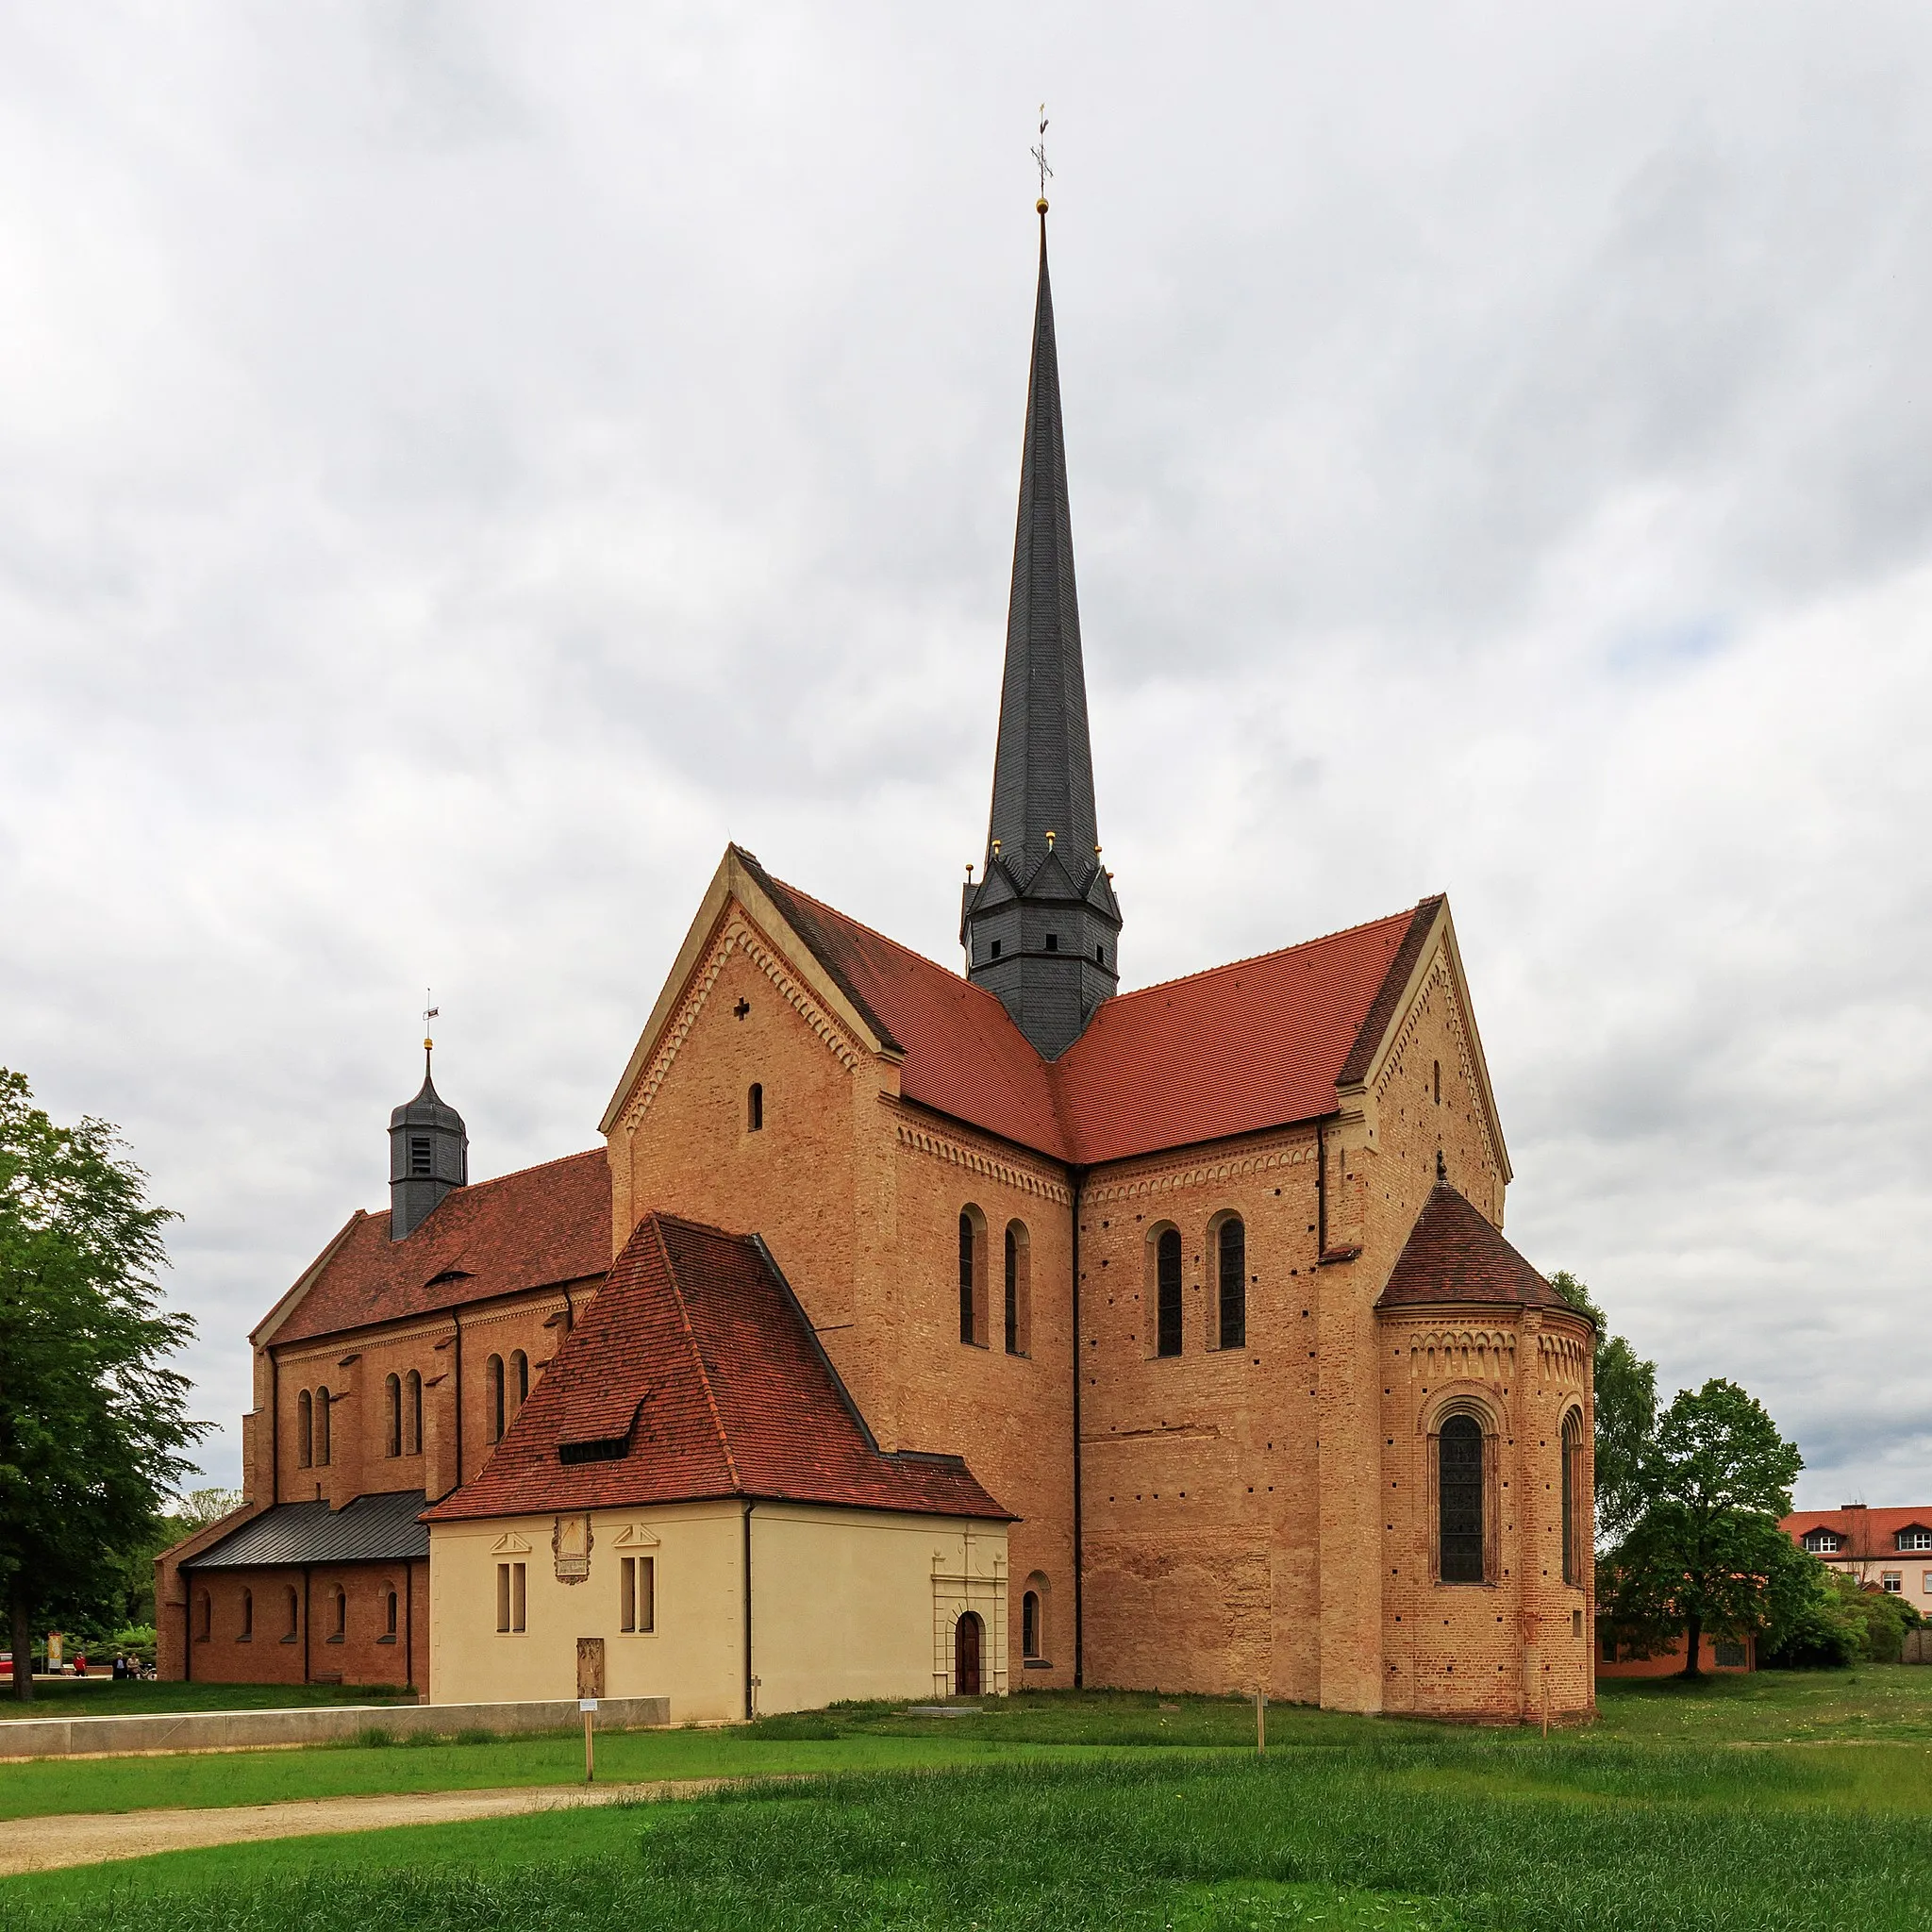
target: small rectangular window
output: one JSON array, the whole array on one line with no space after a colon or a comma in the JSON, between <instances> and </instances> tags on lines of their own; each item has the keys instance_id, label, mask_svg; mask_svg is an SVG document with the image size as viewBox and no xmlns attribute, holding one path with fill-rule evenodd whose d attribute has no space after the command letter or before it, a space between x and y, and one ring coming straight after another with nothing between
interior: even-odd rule
<instances>
[{"instance_id":1,"label":"small rectangular window","mask_svg":"<svg viewBox=\"0 0 1932 1932\"><path fill-rule=\"evenodd\" d=\"M623 1581L625 1604L625 1630L648 1635L655 1628L655 1559L647 1557L624 1559Z\"/></svg>"},{"instance_id":2,"label":"small rectangular window","mask_svg":"<svg viewBox=\"0 0 1932 1932\"><path fill-rule=\"evenodd\" d=\"M997 960L1002 955L1002 941L996 939L991 941L991 958Z\"/></svg>"},{"instance_id":3,"label":"small rectangular window","mask_svg":"<svg viewBox=\"0 0 1932 1932\"><path fill-rule=\"evenodd\" d=\"M502 1563L497 1565L497 1629L499 1633L522 1632L525 1626L525 1566L522 1563Z\"/></svg>"},{"instance_id":4,"label":"small rectangular window","mask_svg":"<svg viewBox=\"0 0 1932 1932\"><path fill-rule=\"evenodd\" d=\"M1932 1598L1932 1569L1923 1573L1922 1583L1922 1592L1927 1596Z\"/></svg>"},{"instance_id":5,"label":"small rectangular window","mask_svg":"<svg viewBox=\"0 0 1932 1932\"><path fill-rule=\"evenodd\" d=\"M1045 950L1050 953L1058 953L1058 934L1048 933L1045 939Z\"/></svg>"},{"instance_id":6,"label":"small rectangular window","mask_svg":"<svg viewBox=\"0 0 1932 1932\"><path fill-rule=\"evenodd\" d=\"M410 1143L410 1172L411 1175L425 1176L432 1174L431 1141L426 1138L412 1138Z\"/></svg>"},{"instance_id":7,"label":"small rectangular window","mask_svg":"<svg viewBox=\"0 0 1932 1932\"><path fill-rule=\"evenodd\" d=\"M1882 1588L1886 1593L1901 1593L1903 1587L1902 1574L1897 1572L1885 1572L1882 1575Z\"/></svg>"},{"instance_id":8,"label":"small rectangular window","mask_svg":"<svg viewBox=\"0 0 1932 1932\"><path fill-rule=\"evenodd\" d=\"M1747 1660L1746 1647L1742 1642L1720 1641L1713 1645L1713 1661L1716 1667L1737 1669L1745 1667Z\"/></svg>"}]
</instances>

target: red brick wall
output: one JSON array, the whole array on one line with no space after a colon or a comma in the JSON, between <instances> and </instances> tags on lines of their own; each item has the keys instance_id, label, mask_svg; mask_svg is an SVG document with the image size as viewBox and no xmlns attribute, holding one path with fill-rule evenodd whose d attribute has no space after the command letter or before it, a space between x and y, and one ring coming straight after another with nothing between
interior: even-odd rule
<instances>
[{"instance_id":1,"label":"red brick wall","mask_svg":"<svg viewBox=\"0 0 1932 1932\"><path fill-rule=\"evenodd\" d=\"M1624 1656L1612 1660L1604 1657L1600 1642L1594 1665L1594 1674L1599 1678L1658 1677L1682 1673L1685 1654L1684 1639L1680 1635L1669 1650L1648 1658L1637 1658ZM1756 1638L1745 1639L1745 1661L1740 1664L1719 1664L1716 1659L1717 1640L1706 1634L1700 1641L1700 1669L1716 1674L1743 1674L1757 1669Z\"/></svg>"},{"instance_id":2,"label":"red brick wall","mask_svg":"<svg viewBox=\"0 0 1932 1932\"><path fill-rule=\"evenodd\" d=\"M1563 1579L1560 1507L1562 1415L1574 1407L1584 1415L1579 1491L1587 1500L1590 1483L1589 1329L1579 1317L1453 1308L1404 1310L1383 1322L1385 1514L1384 1642L1387 1707L1491 1719L1537 1718L1546 1692L1552 1715L1580 1713L1592 1706L1591 1649L1594 1637L1590 1562L1591 1524L1587 1502L1574 1527L1584 1581L1574 1586ZM1445 1401L1478 1409L1486 1431L1486 1517L1491 1551L1488 1578L1480 1585L1441 1583L1437 1577L1435 1445Z\"/></svg>"},{"instance_id":3,"label":"red brick wall","mask_svg":"<svg viewBox=\"0 0 1932 1932\"><path fill-rule=\"evenodd\" d=\"M1554 1431L1565 1400L1588 1405L1587 1329L1579 1323L1483 1311L1536 1366L1524 1386L1492 1389L1504 1423L1496 1478L1512 1508L1535 1495L1534 1520L1507 1530L1507 1575L1472 1591L1435 1583L1425 1438L1416 1438L1421 1383L1373 1306L1435 1180L1439 1149L1451 1179L1485 1212L1500 1218L1504 1174L1446 949L1425 962L1390 1054L1333 1123L1096 1169L1083 1192L1081 1216L1087 1657L1089 1681L1213 1691L1266 1686L1273 1696L1368 1709L1391 1707L1491 1715L1540 1709L1545 1674L1556 1712L1589 1707L1590 1591L1563 1585L1547 1485L1561 1463ZM1237 1354L1214 1349L1214 1224L1227 1211L1246 1223L1248 1345ZM1185 1338L1179 1357L1156 1356L1150 1237L1164 1223L1183 1234Z\"/></svg>"},{"instance_id":4,"label":"red brick wall","mask_svg":"<svg viewBox=\"0 0 1932 1932\"><path fill-rule=\"evenodd\" d=\"M875 1270L863 1307L888 1348L898 1432L907 1446L961 1454L991 1493L1022 1519L1008 1532L1008 1650L1015 1687L1053 1688L1073 1682L1072 1202L1063 1168L907 1107L884 1114L898 1155L891 1172L896 1265ZM982 1346L960 1341L958 1217L970 1206L984 1218ZM1005 1344L1005 1233L1015 1222L1025 1232L1022 1355L1008 1355ZM1022 1671L1022 1603L1028 1577L1038 1577L1046 1607L1044 1660L1053 1669Z\"/></svg>"},{"instance_id":5,"label":"red brick wall","mask_svg":"<svg viewBox=\"0 0 1932 1932\"><path fill-rule=\"evenodd\" d=\"M427 1560L407 1563L349 1565L227 1572L188 1573L189 1672L193 1680L211 1683L300 1684L306 1681L339 1681L349 1685L401 1686L410 1682L412 1624L414 1683L427 1686ZM344 1593L344 1631L339 1641L335 1633L334 1591L339 1586ZM388 1638L386 1597L391 1590L397 1596L397 1631L392 1641ZM244 1637L243 1592L253 1595L252 1635ZM208 1635L203 1636L203 1596L208 1601ZM294 1616L289 1610L289 1591L294 1591Z\"/></svg>"},{"instance_id":6,"label":"red brick wall","mask_svg":"<svg viewBox=\"0 0 1932 1932\"><path fill-rule=\"evenodd\" d=\"M1297 1130L1096 1170L1082 1194L1081 1228L1087 1667L1089 1682L1217 1691L1265 1686L1273 1697L1315 1701L1319 1696L1314 1365L1321 1289L1315 1266L1314 1132ZM1217 1346L1215 1255L1209 1225L1231 1210L1245 1223L1247 1345L1224 1352ZM1169 1358L1155 1355L1153 1247L1157 1230L1171 1224L1183 1237L1183 1353Z\"/></svg>"}]
</instances>

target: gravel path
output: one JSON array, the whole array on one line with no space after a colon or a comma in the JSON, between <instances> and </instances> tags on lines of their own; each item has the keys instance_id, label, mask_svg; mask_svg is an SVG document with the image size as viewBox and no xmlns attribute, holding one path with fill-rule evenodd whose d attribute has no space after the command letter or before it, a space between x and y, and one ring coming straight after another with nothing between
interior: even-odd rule
<instances>
[{"instance_id":1,"label":"gravel path","mask_svg":"<svg viewBox=\"0 0 1932 1932\"><path fill-rule=\"evenodd\" d=\"M691 1797L716 1790L724 1780L704 1778L591 1787L534 1787L408 1794L378 1794L227 1807L146 1810L121 1814L75 1814L16 1820L0 1834L0 1876L235 1842L424 1824L444 1824L616 1802Z\"/></svg>"}]
</instances>

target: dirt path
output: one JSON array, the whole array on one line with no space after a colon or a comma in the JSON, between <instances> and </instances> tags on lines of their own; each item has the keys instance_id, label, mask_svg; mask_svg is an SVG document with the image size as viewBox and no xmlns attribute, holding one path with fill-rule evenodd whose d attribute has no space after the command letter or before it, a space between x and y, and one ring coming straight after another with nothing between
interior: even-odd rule
<instances>
[{"instance_id":1,"label":"dirt path","mask_svg":"<svg viewBox=\"0 0 1932 1932\"><path fill-rule=\"evenodd\" d=\"M227 1807L151 1810L116 1814L74 1814L16 1820L0 1836L0 1876L229 1843L421 1824L437 1824L624 1801L658 1800L703 1795L725 1780L702 1778L581 1788L551 1786L408 1794L376 1794Z\"/></svg>"}]
</instances>

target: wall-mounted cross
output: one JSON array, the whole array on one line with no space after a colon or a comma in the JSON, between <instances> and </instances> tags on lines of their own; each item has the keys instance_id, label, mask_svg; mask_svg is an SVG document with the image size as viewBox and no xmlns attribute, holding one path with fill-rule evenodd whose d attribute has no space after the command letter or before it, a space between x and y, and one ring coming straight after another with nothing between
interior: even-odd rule
<instances>
[{"instance_id":1,"label":"wall-mounted cross","mask_svg":"<svg viewBox=\"0 0 1932 1932\"><path fill-rule=\"evenodd\" d=\"M735 1017L741 1022L747 1017L751 1009L749 1002L741 996L732 1009Z\"/></svg>"}]
</instances>

